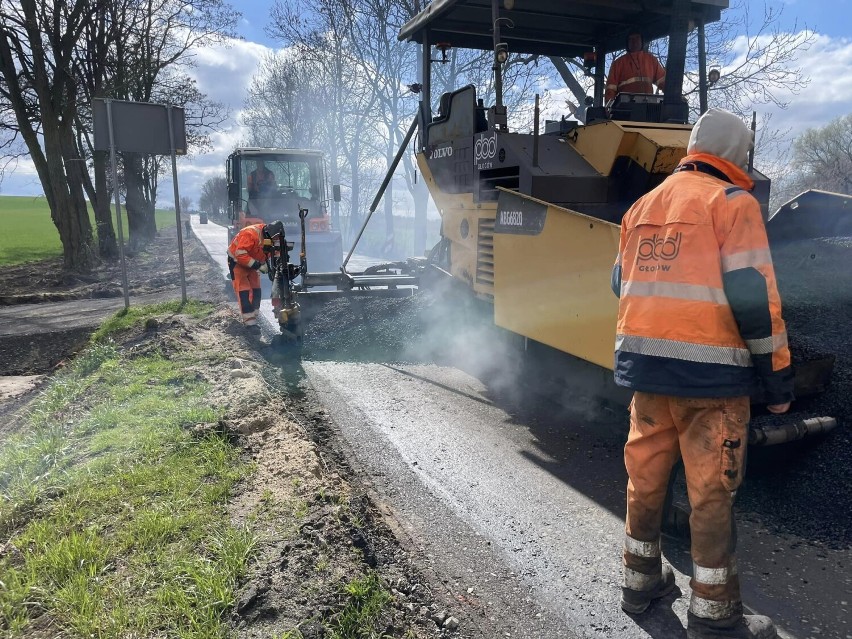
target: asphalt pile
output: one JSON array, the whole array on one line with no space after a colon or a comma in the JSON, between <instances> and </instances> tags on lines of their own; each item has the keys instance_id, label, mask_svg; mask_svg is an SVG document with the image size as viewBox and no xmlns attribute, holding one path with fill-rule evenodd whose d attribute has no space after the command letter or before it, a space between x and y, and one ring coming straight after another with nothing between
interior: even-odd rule
<instances>
[{"instance_id":1,"label":"asphalt pile","mask_svg":"<svg viewBox=\"0 0 852 639\"><path fill-rule=\"evenodd\" d=\"M345 296L327 301L320 308L310 309L316 313L305 326L304 343L302 358L312 360L331 360L365 362L420 362L429 357L422 343L425 310L429 304L426 294L419 294L402 298Z\"/></svg>"},{"instance_id":2,"label":"asphalt pile","mask_svg":"<svg viewBox=\"0 0 852 639\"><path fill-rule=\"evenodd\" d=\"M492 307L450 287L420 289L404 297L368 296L344 296L326 301L320 306L306 309L311 318L305 325L302 359L384 363L433 363L461 367L476 375L484 368L492 368L501 355L493 338Z\"/></svg>"},{"instance_id":3,"label":"asphalt pile","mask_svg":"<svg viewBox=\"0 0 852 639\"><path fill-rule=\"evenodd\" d=\"M740 496L742 506L765 516L781 529L835 547L847 547L852 538L852 501L847 498L852 488L852 332L852 238L824 238L803 240L771 247L794 364L826 355L834 355L836 359L830 384L825 393L795 401L791 412L781 416L757 414L753 424L778 424L816 415L836 417L838 428L825 436L751 452L749 479Z\"/></svg>"}]
</instances>

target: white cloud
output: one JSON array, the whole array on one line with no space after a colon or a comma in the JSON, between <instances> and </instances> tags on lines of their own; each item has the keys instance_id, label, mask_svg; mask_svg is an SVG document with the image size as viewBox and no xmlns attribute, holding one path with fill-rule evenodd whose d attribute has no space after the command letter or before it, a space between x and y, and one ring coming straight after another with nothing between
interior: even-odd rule
<instances>
[{"instance_id":1,"label":"white cloud","mask_svg":"<svg viewBox=\"0 0 852 639\"><path fill-rule=\"evenodd\" d=\"M785 109L773 104L755 106L759 114L771 114L771 125L781 130L789 130L789 138L794 138L806 129L823 126L832 120L852 111L852 75L848 72L852 64L852 40L845 38L835 38L803 31L793 35L798 39L803 39L809 34L813 40L807 49L798 53L788 66L801 69L803 77L809 80L807 87L795 91L787 87L772 88L772 92L779 102L788 104ZM733 50L738 56L729 67L740 65L749 46L746 37L738 37L733 44Z\"/></svg>"},{"instance_id":2,"label":"white cloud","mask_svg":"<svg viewBox=\"0 0 852 639\"><path fill-rule=\"evenodd\" d=\"M178 176L181 195L191 197L196 205L203 184L207 179L224 174L225 159L232 149L246 138L246 132L240 124L240 113L252 79L257 72L264 57L271 53L272 49L258 43L235 39L231 39L226 44L202 48L194 52L195 66L188 72L197 82L199 90L212 100L223 104L230 109L230 118L216 131L210 134L211 151L181 159L178 164ZM161 200L171 203L173 190L161 189Z\"/></svg>"},{"instance_id":3,"label":"white cloud","mask_svg":"<svg viewBox=\"0 0 852 639\"><path fill-rule=\"evenodd\" d=\"M253 77L259 68L261 60L273 50L261 44L241 40L229 39L226 44L202 48L194 51L195 66L190 72L198 83L200 90L213 100L240 107L243 99Z\"/></svg>"},{"instance_id":4,"label":"white cloud","mask_svg":"<svg viewBox=\"0 0 852 639\"><path fill-rule=\"evenodd\" d=\"M852 72L852 40L844 38L832 38L818 34L810 48L798 56L796 63L811 80L809 86L797 95L786 93L789 98L789 105L787 109L769 109L773 114L773 124L784 127L793 127L795 135L807 128L823 126L832 120L852 111Z\"/></svg>"}]
</instances>

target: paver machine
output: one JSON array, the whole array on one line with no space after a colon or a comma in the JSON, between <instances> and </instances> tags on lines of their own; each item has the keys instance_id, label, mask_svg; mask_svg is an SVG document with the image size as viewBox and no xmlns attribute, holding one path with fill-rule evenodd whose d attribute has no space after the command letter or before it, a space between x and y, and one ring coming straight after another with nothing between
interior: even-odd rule
<instances>
[{"instance_id":1,"label":"paver machine","mask_svg":"<svg viewBox=\"0 0 852 639\"><path fill-rule=\"evenodd\" d=\"M705 25L718 20L728 0L618 0L554 2L550 0L435 0L400 29L399 38L422 46L421 101L416 152L419 167L443 219L441 240L429 266L489 305L495 324L521 339L524 359L553 363L553 371L571 370L570 383L557 373L546 378L580 396L601 398L607 402L626 403L630 395L614 385L612 372L617 303L608 283L617 250L620 220L630 205L670 175L685 153L691 129L689 106L682 96L688 34L695 28L701 50ZM515 53L552 60L557 69L565 71L567 59L582 60L594 82L584 123L565 120L540 123L537 107L532 131L517 131L503 101L501 75L508 55ZM821 262L824 245L794 246L789 240L852 235L850 197L808 192L770 215L768 209L770 180L753 168L754 193L764 210L781 286L790 272L808 278L807 269ZM606 56L623 48L628 35L638 29L647 41L667 37L665 95L620 94L609 104L603 104ZM435 46L442 50L453 47L492 51L494 104L484 104L473 85L441 94L437 114L432 111L431 77ZM825 390L830 381L836 353L818 348L794 349L797 397L803 398ZM809 412L764 427L755 422L751 435L753 443L779 443L833 427L833 416ZM708 84L704 51L699 51L698 87L701 107L707 108ZM842 300L852 299L852 291L837 291ZM782 252L786 267L778 264Z\"/></svg>"}]
</instances>

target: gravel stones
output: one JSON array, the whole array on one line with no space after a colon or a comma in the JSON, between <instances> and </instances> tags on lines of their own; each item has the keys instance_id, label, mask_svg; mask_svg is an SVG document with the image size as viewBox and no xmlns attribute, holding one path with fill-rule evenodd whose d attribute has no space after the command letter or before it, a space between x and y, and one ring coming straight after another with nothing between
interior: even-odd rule
<instances>
[{"instance_id":1,"label":"gravel stones","mask_svg":"<svg viewBox=\"0 0 852 639\"><path fill-rule=\"evenodd\" d=\"M826 436L765 449L750 449L750 474L739 499L740 508L752 510L762 515L762 520L784 531L835 547L847 547L852 539L852 499L837 499L837 495L849 495L852 487L852 329L852 238L825 238L804 240L771 247L794 364L826 353L837 357L828 391L817 396L796 401L791 412L785 415L756 414L752 422L758 424L778 424L816 415L837 417L838 427Z\"/></svg>"}]
</instances>

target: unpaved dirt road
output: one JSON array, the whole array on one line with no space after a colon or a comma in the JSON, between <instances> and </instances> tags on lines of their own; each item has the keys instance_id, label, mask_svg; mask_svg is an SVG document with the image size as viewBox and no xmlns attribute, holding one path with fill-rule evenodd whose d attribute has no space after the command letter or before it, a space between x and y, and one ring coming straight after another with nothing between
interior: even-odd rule
<instances>
[{"instance_id":1,"label":"unpaved dirt road","mask_svg":"<svg viewBox=\"0 0 852 639\"><path fill-rule=\"evenodd\" d=\"M402 527L457 596L471 599L483 612L483 636L543 637L682 637L688 599L689 553L683 542L664 540L665 556L677 570L681 596L672 595L641 617L628 617L618 607L625 482L621 449L626 435L624 420L608 428L593 426L580 417L570 417L533 393L517 392L512 403L480 379L462 372L465 361L449 367L428 363L309 361L301 363L302 383L328 411L340 433L343 447L394 511ZM830 544L810 526L790 530L790 512L783 513L784 526L771 515L743 509L739 514L739 563L746 605L777 620L784 637L852 638L849 610L852 594L851 557L847 534ZM754 489L771 490L771 478L748 483L742 490L755 503ZM790 502L794 521L808 519L808 503ZM214 248L223 246L212 224L205 230ZM838 499L848 499L848 487L839 487ZM814 489L833 491L814 478Z\"/></svg>"}]
</instances>

